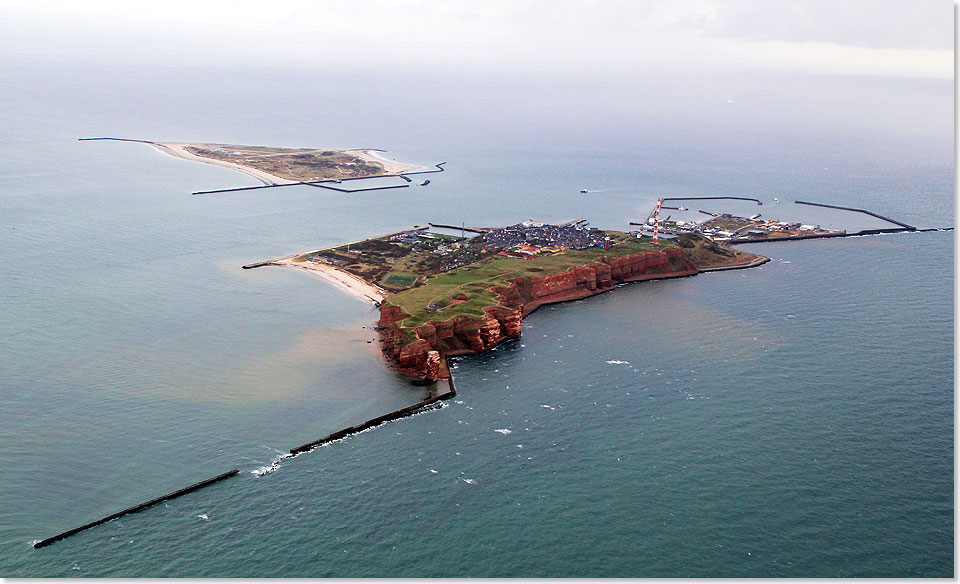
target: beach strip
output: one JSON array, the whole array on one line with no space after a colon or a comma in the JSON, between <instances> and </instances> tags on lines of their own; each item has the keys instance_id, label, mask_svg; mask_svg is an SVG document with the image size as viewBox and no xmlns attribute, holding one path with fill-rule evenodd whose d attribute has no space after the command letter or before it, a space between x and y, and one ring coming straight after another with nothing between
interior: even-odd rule
<instances>
[{"instance_id":1,"label":"beach strip","mask_svg":"<svg viewBox=\"0 0 960 584\"><path fill-rule=\"evenodd\" d=\"M368 162L373 162L381 164L384 168L384 172L388 175L394 175L428 169L425 166L401 163L390 159L383 156L381 151L370 149L363 149L359 150L350 150L344 151L361 158Z\"/></svg>"},{"instance_id":2,"label":"beach strip","mask_svg":"<svg viewBox=\"0 0 960 584\"><path fill-rule=\"evenodd\" d=\"M187 150L188 147L199 148L208 148L214 145L207 144L146 142L162 152L181 159L209 164L240 171L256 179L265 185L273 185L294 184L298 182L273 175L263 171L239 164L195 155Z\"/></svg>"},{"instance_id":3,"label":"beach strip","mask_svg":"<svg viewBox=\"0 0 960 584\"><path fill-rule=\"evenodd\" d=\"M291 267L311 274L324 280L361 301L378 306L386 297L385 291L366 282L354 275L322 263L308 261L296 262L290 257L271 261L271 264L286 267Z\"/></svg>"}]
</instances>

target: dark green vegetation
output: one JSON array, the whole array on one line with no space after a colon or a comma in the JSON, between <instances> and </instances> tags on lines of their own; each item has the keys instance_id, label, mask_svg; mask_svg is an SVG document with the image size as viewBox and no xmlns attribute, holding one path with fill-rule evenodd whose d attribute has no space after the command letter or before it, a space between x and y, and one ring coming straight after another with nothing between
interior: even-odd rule
<instances>
[{"instance_id":1,"label":"dark green vegetation","mask_svg":"<svg viewBox=\"0 0 960 584\"><path fill-rule=\"evenodd\" d=\"M266 172L285 179L297 181L308 181L322 179L336 179L380 175L386 173L383 165L377 162L367 160L351 151L276 148L213 144L202 147L187 147L188 151L198 156L238 164Z\"/></svg>"},{"instance_id":2,"label":"dark green vegetation","mask_svg":"<svg viewBox=\"0 0 960 584\"><path fill-rule=\"evenodd\" d=\"M461 240L457 237L434 233L417 235L412 232L401 236L371 239L299 256L298 261L322 261L354 274L368 282L392 292L398 292L414 286L419 278L449 270L454 266L472 263L495 252L485 252L477 246L475 240Z\"/></svg>"},{"instance_id":3,"label":"dark green vegetation","mask_svg":"<svg viewBox=\"0 0 960 584\"><path fill-rule=\"evenodd\" d=\"M410 317L403 321L402 328L412 328L429 321L443 321L458 316L480 319L484 317L483 307L498 305L497 296L490 288L509 286L513 278L540 277L565 271L572 267L584 265L597 261L603 257L617 257L658 250L673 244L655 244L648 238L639 239L629 234L607 231L614 245L608 250L597 247L580 250L567 250L561 253L536 257L531 259L491 255L478 262L427 278L415 287L389 296L387 301L402 308Z\"/></svg>"}]
</instances>

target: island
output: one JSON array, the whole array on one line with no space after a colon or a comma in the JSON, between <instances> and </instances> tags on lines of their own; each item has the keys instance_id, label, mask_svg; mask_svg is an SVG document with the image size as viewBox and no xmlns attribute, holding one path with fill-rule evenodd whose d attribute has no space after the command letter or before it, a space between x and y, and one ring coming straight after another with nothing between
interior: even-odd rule
<instances>
[{"instance_id":1,"label":"island","mask_svg":"<svg viewBox=\"0 0 960 584\"><path fill-rule=\"evenodd\" d=\"M80 138L81 141L104 140L144 143L177 158L219 166L240 171L268 186L278 186L317 181L335 181L395 176L424 171L427 167L396 162L384 156L384 150L374 149L337 150L312 148L289 148L210 143L160 142L145 140L101 137L97 138Z\"/></svg>"},{"instance_id":2,"label":"island","mask_svg":"<svg viewBox=\"0 0 960 584\"><path fill-rule=\"evenodd\" d=\"M725 247L697 233L683 233L670 240L655 240L639 231L625 232L587 227L582 219L556 225L528 221L505 227L469 229L477 235L439 233L423 226L247 266L282 265L312 272L379 307L378 329L383 356L400 372L417 380L431 382L450 378L446 357L482 353L521 335L522 319L544 304L580 299L608 291L623 283L690 276L706 271L747 268L760 265L770 258Z\"/></svg>"}]
</instances>

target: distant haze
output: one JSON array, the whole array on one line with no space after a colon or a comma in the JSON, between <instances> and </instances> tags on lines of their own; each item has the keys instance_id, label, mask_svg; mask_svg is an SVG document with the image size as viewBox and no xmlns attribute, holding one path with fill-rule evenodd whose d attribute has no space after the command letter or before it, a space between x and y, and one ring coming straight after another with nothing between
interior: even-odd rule
<instances>
[{"instance_id":1,"label":"distant haze","mask_svg":"<svg viewBox=\"0 0 960 584\"><path fill-rule=\"evenodd\" d=\"M953 3L946 1L813 0L780 2L689 0L549 0L464 2L367 0L363 2L287 0L267 2L210 0L147 2L98 1L76 2L34 0L0 4L0 58L13 55L179 65L229 64L356 69L370 66L421 72L425 69L536 71L564 74L601 73L630 77L646 70L682 67L944 78L953 76Z\"/></svg>"}]
</instances>

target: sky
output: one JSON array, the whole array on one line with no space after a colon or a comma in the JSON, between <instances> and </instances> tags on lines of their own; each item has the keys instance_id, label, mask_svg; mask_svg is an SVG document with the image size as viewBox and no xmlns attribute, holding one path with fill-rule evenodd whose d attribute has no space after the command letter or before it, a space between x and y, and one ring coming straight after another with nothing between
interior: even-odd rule
<instances>
[{"instance_id":1,"label":"sky","mask_svg":"<svg viewBox=\"0 0 960 584\"><path fill-rule=\"evenodd\" d=\"M625 75L680 67L953 79L954 5L950 0L491 0L480 1L398 0L252 0L165 0L161 2L32 0L27 2L0 1L0 56L171 65L236 65L355 69L497 71Z\"/></svg>"}]
</instances>

